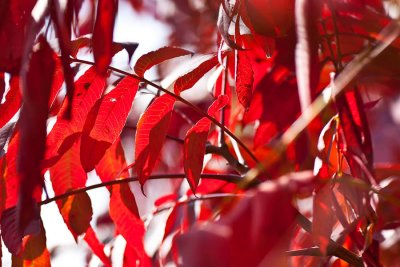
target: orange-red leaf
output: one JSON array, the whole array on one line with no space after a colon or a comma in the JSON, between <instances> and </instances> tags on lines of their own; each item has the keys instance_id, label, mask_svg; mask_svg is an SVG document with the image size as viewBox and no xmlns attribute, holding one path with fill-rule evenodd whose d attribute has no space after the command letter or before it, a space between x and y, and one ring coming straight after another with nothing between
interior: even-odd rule
<instances>
[{"instance_id":1,"label":"orange-red leaf","mask_svg":"<svg viewBox=\"0 0 400 267\"><path fill-rule=\"evenodd\" d=\"M83 128L80 157L83 168L88 172L92 170L102 157L106 151L117 138L120 134L124 126L138 88L138 80L128 76L121 80L114 89L96 102L89 113Z\"/></svg>"},{"instance_id":2,"label":"orange-red leaf","mask_svg":"<svg viewBox=\"0 0 400 267\"><path fill-rule=\"evenodd\" d=\"M134 67L134 70L137 75L143 77L146 71L152 67L165 61L174 58L186 55L193 54L193 53L187 50L181 48L171 47L163 47L155 51L152 51L140 57L137 61Z\"/></svg>"},{"instance_id":3,"label":"orange-red leaf","mask_svg":"<svg viewBox=\"0 0 400 267\"><path fill-rule=\"evenodd\" d=\"M112 55L112 47L114 26L116 14L118 7L118 1L114 0L99 0L98 3L96 20L93 32L93 51L94 57L96 64L96 69L101 75L105 75L108 67L111 61Z\"/></svg>"},{"instance_id":4,"label":"orange-red leaf","mask_svg":"<svg viewBox=\"0 0 400 267\"><path fill-rule=\"evenodd\" d=\"M253 83L254 79L253 75L254 75L250 59L248 57L244 51L239 51L237 57L237 64L236 85L236 89L238 97L239 102L242 104L245 109L249 108L252 95Z\"/></svg>"},{"instance_id":5,"label":"orange-red leaf","mask_svg":"<svg viewBox=\"0 0 400 267\"><path fill-rule=\"evenodd\" d=\"M174 85L174 92L179 95L181 92L192 87L208 72L214 67L218 64L218 56L214 54L211 58L203 62L193 70L185 74L177 79Z\"/></svg>"},{"instance_id":6,"label":"orange-red leaf","mask_svg":"<svg viewBox=\"0 0 400 267\"><path fill-rule=\"evenodd\" d=\"M165 94L156 99L143 114L138 121L135 142L135 161L138 178L142 186L143 186L149 176L150 176L158 158L167 133L175 100L172 96Z\"/></svg>"}]
</instances>

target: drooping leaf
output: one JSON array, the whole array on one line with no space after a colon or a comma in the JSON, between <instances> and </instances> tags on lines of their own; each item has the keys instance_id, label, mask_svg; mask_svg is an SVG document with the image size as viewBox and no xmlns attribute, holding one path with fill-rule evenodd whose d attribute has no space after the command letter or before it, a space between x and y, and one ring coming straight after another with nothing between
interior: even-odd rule
<instances>
[{"instance_id":1,"label":"drooping leaf","mask_svg":"<svg viewBox=\"0 0 400 267\"><path fill-rule=\"evenodd\" d=\"M74 139L81 133L87 116L90 110L95 103L101 96L105 88L105 79L96 73L95 69L92 67L85 72L76 82L75 95L72 104L72 115L71 120L67 120L63 115L68 107L68 99L64 100L64 101L57 117L57 120L47 138L47 148L46 153L47 165L51 165L64 153L72 146Z\"/></svg>"},{"instance_id":2,"label":"drooping leaf","mask_svg":"<svg viewBox=\"0 0 400 267\"><path fill-rule=\"evenodd\" d=\"M218 55L214 55L210 58L203 62L193 70L187 73L180 77L175 81L174 88L174 92L179 95L183 91L192 87L208 72L219 63L218 59Z\"/></svg>"},{"instance_id":3,"label":"drooping leaf","mask_svg":"<svg viewBox=\"0 0 400 267\"><path fill-rule=\"evenodd\" d=\"M111 61L112 55L112 50L113 34L116 14L118 7L118 1L114 0L99 0L98 2L96 19L93 32L93 51L94 57L96 64L96 69L101 75L105 75L108 67Z\"/></svg>"},{"instance_id":4,"label":"drooping leaf","mask_svg":"<svg viewBox=\"0 0 400 267\"><path fill-rule=\"evenodd\" d=\"M139 80L127 76L117 84L117 85L112 91L101 98L96 102L89 112L83 127L80 158L83 168L88 172L94 169L95 166L104 154L107 148L111 146L120 134L124 126L138 88Z\"/></svg>"},{"instance_id":5,"label":"drooping leaf","mask_svg":"<svg viewBox=\"0 0 400 267\"><path fill-rule=\"evenodd\" d=\"M112 267L111 262L109 258L105 255L104 250L104 246L98 239L92 227L89 227L86 232L84 238L84 239L87 243L96 256L101 260L106 267Z\"/></svg>"},{"instance_id":6,"label":"drooping leaf","mask_svg":"<svg viewBox=\"0 0 400 267\"><path fill-rule=\"evenodd\" d=\"M128 257L129 261L135 263L139 262L139 266L150 266L149 259L144 250L143 242L144 234L144 225L139 216L138 210L134 196L131 191L128 184L119 184L108 188L111 194L110 203L110 216L116 226L117 232L121 234L127 242L126 252L124 257ZM127 172L121 173L127 166L120 140L118 139L106 152L104 156L96 167L96 171L102 181L105 182L128 176Z\"/></svg>"},{"instance_id":7,"label":"drooping leaf","mask_svg":"<svg viewBox=\"0 0 400 267\"><path fill-rule=\"evenodd\" d=\"M19 109L21 105L22 99L19 86L19 77L17 76L13 76L10 80L10 86L9 90L6 94L5 98L5 102L3 103L0 102L0 128L4 126L16 113Z\"/></svg>"},{"instance_id":8,"label":"drooping leaf","mask_svg":"<svg viewBox=\"0 0 400 267\"><path fill-rule=\"evenodd\" d=\"M197 187L200 180L200 176L203 168L203 163L204 157L206 150L206 144L208 136L210 130L211 122L208 118L204 117L197 122L186 134L184 141L184 170L188 181L191 188L194 193ZM215 113L229 102L229 98L225 95L220 95L213 103L209 108L208 112L210 116L214 116Z\"/></svg>"},{"instance_id":9,"label":"drooping leaf","mask_svg":"<svg viewBox=\"0 0 400 267\"><path fill-rule=\"evenodd\" d=\"M237 57L237 64L236 85L236 89L239 101L245 109L249 108L252 95L254 77L252 76L254 75L252 67L251 62L245 52L240 52L239 50Z\"/></svg>"},{"instance_id":10,"label":"drooping leaf","mask_svg":"<svg viewBox=\"0 0 400 267\"><path fill-rule=\"evenodd\" d=\"M141 185L143 186L149 176L150 176L158 158L167 133L171 117L172 110L175 100L172 96L165 94L156 99L141 116L138 122L135 140L135 161L137 174Z\"/></svg>"},{"instance_id":11,"label":"drooping leaf","mask_svg":"<svg viewBox=\"0 0 400 267\"><path fill-rule=\"evenodd\" d=\"M187 50L181 48L171 47L163 47L155 51L150 52L140 57L137 61L134 67L134 71L138 76L143 77L146 71L152 67L165 61L173 58L180 57L186 55L193 54L193 53Z\"/></svg>"},{"instance_id":12,"label":"drooping leaf","mask_svg":"<svg viewBox=\"0 0 400 267\"><path fill-rule=\"evenodd\" d=\"M25 234L34 234L33 225L31 230L31 222L36 221L39 216L36 209L34 208L36 204L33 198L34 191L40 190L43 184L43 178L41 172L41 162L44 157L46 141L46 125L49 107L48 106L53 76L55 69L55 63L53 57L53 52L49 45L43 37L39 37L39 49L34 51L31 57L29 64L28 69L22 72L21 81L23 92L23 105L19 119L20 135L20 141L17 166L21 181L19 202L17 208L17 218L20 231Z\"/></svg>"},{"instance_id":13,"label":"drooping leaf","mask_svg":"<svg viewBox=\"0 0 400 267\"><path fill-rule=\"evenodd\" d=\"M77 160L79 157L79 152L80 144L78 139L69 150L64 153L56 164L50 168L50 178L56 195L60 195L68 192L74 189L85 187L87 175ZM57 201L57 205L64 220L76 241L78 236L86 232L86 231L90 225L90 221L92 216L92 208L90 199L86 192L83 193L72 195L66 198Z\"/></svg>"}]
</instances>

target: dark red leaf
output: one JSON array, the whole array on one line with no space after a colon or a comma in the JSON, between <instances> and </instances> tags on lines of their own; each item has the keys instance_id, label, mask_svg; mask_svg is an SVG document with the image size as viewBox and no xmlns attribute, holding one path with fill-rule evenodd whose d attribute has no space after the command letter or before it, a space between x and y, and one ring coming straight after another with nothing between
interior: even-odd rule
<instances>
[{"instance_id":1,"label":"dark red leaf","mask_svg":"<svg viewBox=\"0 0 400 267\"><path fill-rule=\"evenodd\" d=\"M41 162L44 157L46 141L46 130L49 107L48 106L53 77L55 69L55 63L53 57L53 52L49 45L43 37L39 37L39 46L38 50L34 51L30 60L28 70L21 75L21 81L23 92L23 105L19 119L20 135L20 142L17 167L20 174L21 184L17 215L20 231L26 234L33 234L33 232L26 232L31 222L40 216L34 213L36 204L33 198L33 192L41 189L43 182L43 178L41 172Z\"/></svg>"},{"instance_id":2,"label":"dark red leaf","mask_svg":"<svg viewBox=\"0 0 400 267\"><path fill-rule=\"evenodd\" d=\"M135 161L138 178L142 186L143 186L149 176L150 176L158 158L167 133L171 117L171 113L176 99L166 93L156 99L141 116L138 122L135 140Z\"/></svg>"},{"instance_id":3,"label":"dark red leaf","mask_svg":"<svg viewBox=\"0 0 400 267\"><path fill-rule=\"evenodd\" d=\"M203 62L193 70L189 72L178 78L175 82L174 86L174 90L175 94L179 94L183 91L190 88L195 84L208 72L219 63L218 59L218 55L213 55L211 58Z\"/></svg>"},{"instance_id":4,"label":"dark red leaf","mask_svg":"<svg viewBox=\"0 0 400 267\"><path fill-rule=\"evenodd\" d=\"M137 61L134 67L134 71L138 76L143 77L146 71L152 67L165 61L173 58L180 57L186 55L193 54L193 53L187 50L181 48L171 47L163 47L155 51L150 52L140 57Z\"/></svg>"},{"instance_id":5,"label":"dark red leaf","mask_svg":"<svg viewBox=\"0 0 400 267\"><path fill-rule=\"evenodd\" d=\"M127 76L117 84L117 86L110 92L97 101L88 114L85 123L83 127L80 158L83 168L88 172L94 169L95 166L104 154L107 148L111 146L120 134L124 126L138 88L139 80Z\"/></svg>"},{"instance_id":6,"label":"dark red leaf","mask_svg":"<svg viewBox=\"0 0 400 267\"><path fill-rule=\"evenodd\" d=\"M273 253L275 249L286 251L292 227L294 225L297 212L291 203L292 195L303 183L309 181L312 176L311 172L305 172L288 175L276 180L263 183L257 190L249 191L245 195L230 212L222 214L218 221L195 226L186 234L178 238L178 243L184 266L196 267L201 266L262 266L266 265L279 266L279 256Z\"/></svg>"},{"instance_id":7,"label":"dark red leaf","mask_svg":"<svg viewBox=\"0 0 400 267\"><path fill-rule=\"evenodd\" d=\"M237 64L236 85L236 89L239 101L245 109L249 108L252 95L254 76L253 78L254 72L253 74L252 64L245 52L240 52L239 50L237 57Z\"/></svg>"},{"instance_id":8,"label":"dark red leaf","mask_svg":"<svg viewBox=\"0 0 400 267\"><path fill-rule=\"evenodd\" d=\"M4 99L3 98L4 93L6 88L5 87L5 81L4 72L0 72L0 100Z\"/></svg>"},{"instance_id":9,"label":"dark red leaf","mask_svg":"<svg viewBox=\"0 0 400 267\"><path fill-rule=\"evenodd\" d=\"M93 51L94 57L96 64L96 69L101 75L105 75L108 67L111 61L112 55L112 50L113 36L114 26L116 14L118 7L118 1L114 0L99 0L97 8L97 14L93 32Z\"/></svg>"},{"instance_id":10,"label":"dark red leaf","mask_svg":"<svg viewBox=\"0 0 400 267\"><path fill-rule=\"evenodd\" d=\"M112 267L111 262L109 258L105 255L104 250L104 246L98 239L92 227L89 227L86 232L84 238L84 239L87 243L91 249L99 259L103 262L106 267Z\"/></svg>"},{"instance_id":11,"label":"dark red leaf","mask_svg":"<svg viewBox=\"0 0 400 267\"><path fill-rule=\"evenodd\" d=\"M130 0L130 2L133 7L136 11L140 11L142 9L143 5L143 0Z\"/></svg>"},{"instance_id":12,"label":"dark red leaf","mask_svg":"<svg viewBox=\"0 0 400 267\"><path fill-rule=\"evenodd\" d=\"M0 52L0 71L11 72L15 74L19 71L24 48L27 39L26 28L31 18L31 12L37 0L8 0L3 2L2 0L0 14L0 44L2 44Z\"/></svg>"}]
</instances>

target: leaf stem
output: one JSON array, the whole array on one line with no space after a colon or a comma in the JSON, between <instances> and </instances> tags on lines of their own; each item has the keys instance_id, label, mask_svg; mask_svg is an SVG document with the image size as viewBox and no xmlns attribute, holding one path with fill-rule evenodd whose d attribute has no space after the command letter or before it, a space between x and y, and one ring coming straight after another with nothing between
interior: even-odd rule
<instances>
[{"instance_id":1,"label":"leaf stem","mask_svg":"<svg viewBox=\"0 0 400 267\"><path fill-rule=\"evenodd\" d=\"M228 135L236 141L246 152L258 165L259 161L249 148L235 135L227 128L223 125L217 120L198 107L187 100L176 94L166 89L159 85L155 84L155 83L137 75L122 70L111 66L109 66L108 69L118 73L126 75L138 80L144 82L153 87L173 97L177 100L183 103L191 108L198 113L205 117L206 117L216 125L222 129ZM71 58L71 62L75 62L89 65L93 65L96 63L89 61L75 58Z\"/></svg>"}]
</instances>

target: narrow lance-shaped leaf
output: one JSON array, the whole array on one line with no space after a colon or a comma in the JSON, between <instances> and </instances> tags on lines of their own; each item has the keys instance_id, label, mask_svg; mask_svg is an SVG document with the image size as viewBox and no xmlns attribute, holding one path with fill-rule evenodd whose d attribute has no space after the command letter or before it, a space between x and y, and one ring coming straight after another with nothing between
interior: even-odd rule
<instances>
[{"instance_id":1,"label":"narrow lance-shaped leaf","mask_svg":"<svg viewBox=\"0 0 400 267\"><path fill-rule=\"evenodd\" d=\"M245 109L249 108L252 95L253 85L254 79L254 75L252 67L251 62L248 57L244 51L238 51L237 58L237 62L236 85L236 89L238 97L239 102L242 104Z\"/></svg>"},{"instance_id":2,"label":"narrow lance-shaped leaf","mask_svg":"<svg viewBox=\"0 0 400 267\"><path fill-rule=\"evenodd\" d=\"M104 246L98 239L92 227L89 227L86 232L84 238L84 239L87 243L96 256L98 256L101 261L103 262L106 267L110 267L112 266L109 258L105 255L104 250Z\"/></svg>"},{"instance_id":3,"label":"narrow lance-shaped leaf","mask_svg":"<svg viewBox=\"0 0 400 267\"><path fill-rule=\"evenodd\" d=\"M150 266L149 259L144 250L143 242L145 229L142 221L140 218L134 196L129 187L129 184L119 184L108 188L111 194L110 203L110 216L115 224L117 232L121 234L127 242L124 256L128 262L132 262L136 264L139 262L139 266ZM128 176L129 174L126 172L121 173L127 166L125 161L124 152L119 139L106 151L104 156L96 167L96 171L103 183L105 182Z\"/></svg>"},{"instance_id":4,"label":"narrow lance-shaped leaf","mask_svg":"<svg viewBox=\"0 0 400 267\"><path fill-rule=\"evenodd\" d=\"M85 187L87 175L78 161L80 144L78 139L73 145L60 159L54 166L50 168L50 178L56 195L60 195L74 189ZM57 200L57 205L64 220L76 241L78 236L86 232L89 226L92 215L92 210L90 198L86 192L84 192L79 194L73 195L61 200Z\"/></svg>"},{"instance_id":5,"label":"narrow lance-shaped leaf","mask_svg":"<svg viewBox=\"0 0 400 267\"><path fill-rule=\"evenodd\" d=\"M152 67L165 61L170 59L187 55L191 54L192 55L194 53L187 50L181 48L173 47L163 47L155 51L152 51L148 53L141 56L137 61L134 67L134 71L138 76L143 77L146 71Z\"/></svg>"},{"instance_id":6,"label":"narrow lance-shaped leaf","mask_svg":"<svg viewBox=\"0 0 400 267\"><path fill-rule=\"evenodd\" d=\"M119 82L115 88L110 92L97 101L90 111L83 127L80 158L82 165L86 172L93 170L95 166L102 157L107 149L111 146L120 134L125 124L135 96L138 88L138 80L128 76Z\"/></svg>"},{"instance_id":7,"label":"narrow lance-shaped leaf","mask_svg":"<svg viewBox=\"0 0 400 267\"><path fill-rule=\"evenodd\" d=\"M165 139L171 118L172 110L175 100L172 96L165 94L156 99L141 116L138 122L135 140L135 162L137 174L141 185L143 186L155 166L156 162L159 157L160 152Z\"/></svg>"},{"instance_id":8,"label":"narrow lance-shaped leaf","mask_svg":"<svg viewBox=\"0 0 400 267\"><path fill-rule=\"evenodd\" d=\"M208 72L219 63L218 60L218 55L214 55L210 58L203 62L193 70L187 73L180 77L175 81L174 88L174 92L179 95L183 91L192 87Z\"/></svg>"},{"instance_id":9,"label":"narrow lance-shaped leaf","mask_svg":"<svg viewBox=\"0 0 400 267\"><path fill-rule=\"evenodd\" d=\"M23 89L23 102L24 102L19 120L20 131L21 133L17 168L21 176L20 196L17 211L17 219L21 233L28 234L38 233L38 225L31 223L37 221L40 216L33 197L34 190L40 190L43 183L40 164L44 156L46 141L46 124L49 110L48 105L52 83L53 75L55 68L55 63L53 57L53 52L49 45L43 37L39 37L39 49L33 53L27 70L23 71L21 76Z\"/></svg>"},{"instance_id":10,"label":"narrow lance-shaped leaf","mask_svg":"<svg viewBox=\"0 0 400 267\"><path fill-rule=\"evenodd\" d=\"M211 124L211 122L208 118L204 117L197 122L187 133L184 140L184 170L188 181L191 188L193 192L195 192L199 182L203 166L203 162L206 149L206 145L207 139ZM225 106L229 102L229 98L225 95L220 95L213 103L209 108L208 113L210 116L214 116L217 111Z\"/></svg>"},{"instance_id":11,"label":"narrow lance-shaped leaf","mask_svg":"<svg viewBox=\"0 0 400 267\"><path fill-rule=\"evenodd\" d=\"M101 75L105 75L108 67L111 61L112 55L112 48L113 34L116 14L118 7L118 1L114 0L99 0L98 3L96 20L93 32L93 51L94 57L96 64L96 69Z\"/></svg>"}]
</instances>

